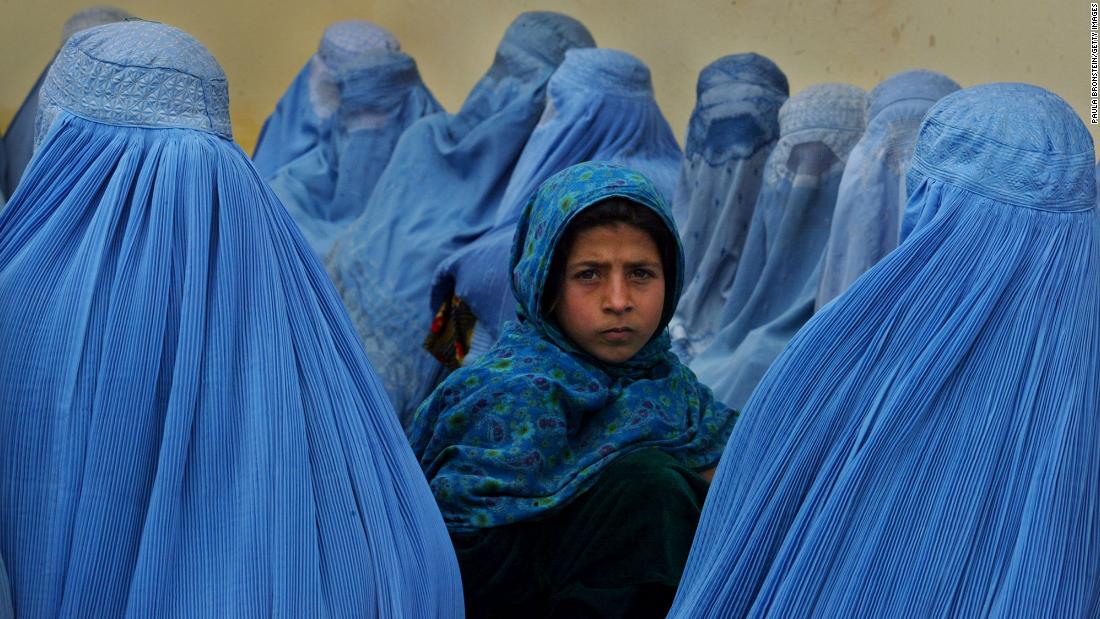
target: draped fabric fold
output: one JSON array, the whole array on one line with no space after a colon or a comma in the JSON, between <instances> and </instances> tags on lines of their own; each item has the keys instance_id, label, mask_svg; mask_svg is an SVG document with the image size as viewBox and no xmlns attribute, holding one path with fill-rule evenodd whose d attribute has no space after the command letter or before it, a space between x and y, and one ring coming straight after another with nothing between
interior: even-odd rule
<instances>
[{"instance_id":1,"label":"draped fabric fold","mask_svg":"<svg viewBox=\"0 0 1100 619\"><path fill-rule=\"evenodd\" d=\"M339 74L360 63L376 52L399 52L400 46L396 38L384 28L365 20L347 20L333 23L326 28L316 52L298 73L261 128L252 157L254 164L264 178L271 178L280 168L329 140L332 123L340 105Z\"/></svg>"},{"instance_id":2,"label":"draped fabric fold","mask_svg":"<svg viewBox=\"0 0 1100 619\"><path fill-rule=\"evenodd\" d=\"M335 76L339 91L339 104L332 116L328 138L317 143L308 151L279 169L270 180L271 186L291 215L318 256L325 257L335 238L363 213L376 183L404 130L421 118L443 110L422 82L413 59L402 52L377 51L345 64Z\"/></svg>"},{"instance_id":3,"label":"draped fabric fold","mask_svg":"<svg viewBox=\"0 0 1100 619\"><path fill-rule=\"evenodd\" d=\"M10 122L0 142L0 149L4 149L4 156L0 158L0 195L12 196L34 152L35 122L39 103L39 92L48 69L48 65L39 76ZM109 23L117 22L132 16L125 10L109 6L96 6L75 13L63 25L61 43L62 47L72 35L82 30Z\"/></svg>"},{"instance_id":4,"label":"draped fabric fold","mask_svg":"<svg viewBox=\"0 0 1100 619\"><path fill-rule=\"evenodd\" d=\"M907 180L908 208L930 212L903 243L815 316L797 335L757 387L729 441L708 497L671 617L1096 617L1100 610L1100 393L1096 369L1100 359L1100 226L1095 203L1094 150L1089 132L1071 107L1051 92L1023 84L990 84L957 91L933 106L921 126Z\"/></svg>"},{"instance_id":5,"label":"draped fabric fold","mask_svg":"<svg viewBox=\"0 0 1100 619\"><path fill-rule=\"evenodd\" d=\"M325 262L351 316L367 354L377 369L404 424L437 381L442 366L420 345L436 310L427 304L433 271L444 258L486 230L492 223L509 176L545 105L546 84L568 49L595 45L585 26L565 15L548 12L532 12L519 15L506 31L489 71L476 85L457 114L434 114L414 123L402 134L361 216L335 241Z\"/></svg>"},{"instance_id":6,"label":"draped fabric fold","mask_svg":"<svg viewBox=\"0 0 1100 619\"><path fill-rule=\"evenodd\" d=\"M815 305L818 309L841 294L862 274L897 246L906 200L904 184L918 129L928 109L944 96L959 89L958 84L942 74L930 71L916 70L897 74L875 87L869 95L867 130L851 152L842 176Z\"/></svg>"},{"instance_id":7,"label":"draped fabric fold","mask_svg":"<svg viewBox=\"0 0 1100 619\"><path fill-rule=\"evenodd\" d=\"M7 565L18 617L237 617L461 617L462 596L456 559L435 502L323 268L243 152L231 142L226 76L201 44L169 25L132 21L80 32L63 48L44 82L40 117L53 120L23 181L0 218L0 428L0 548Z\"/></svg>"},{"instance_id":8,"label":"draped fabric fold","mask_svg":"<svg viewBox=\"0 0 1100 619\"><path fill-rule=\"evenodd\" d=\"M719 319L721 327L708 348L693 357L689 365L725 404L740 410L757 383L794 334L812 316L838 188L847 157L863 133L867 99L862 90L846 84L822 84L810 87L787 100L779 112L781 134L765 165L763 181L738 267Z\"/></svg>"},{"instance_id":9,"label":"draped fabric fold","mask_svg":"<svg viewBox=\"0 0 1100 619\"><path fill-rule=\"evenodd\" d=\"M735 275L763 178L763 168L779 133L778 110L787 99L789 89L786 77L771 60L756 54L738 54L720 58L703 69L698 78L696 106L688 126L685 158L677 186L673 207L685 246L687 286L670 327L674 350L686 364L698 350L704 349L720 326L719 319Z\"/></svg>"},{"instance_id":10,"label":"draped fabric fold","mask_svg":"<svg viewBox=\"0 0 1100 619\"><path fill-rule=\"evenodd\" d=\"M431 308L437 308L454 295L464 300L477 318L476 332L479 346L470 350L472 358L482 353L500 336L505 322L515 318L508 258L516 223L525 204L544 180L567 167L585 161L610 161L635 169L651 179L666 201L672 197L682 154L669 125L654 100L650 72L640 60L624 51L604 49L572 49L549 83L546 111L525 147L510 180L491 230L447 258L435 272L430 296Z\"/></svg>"}]
</instances>

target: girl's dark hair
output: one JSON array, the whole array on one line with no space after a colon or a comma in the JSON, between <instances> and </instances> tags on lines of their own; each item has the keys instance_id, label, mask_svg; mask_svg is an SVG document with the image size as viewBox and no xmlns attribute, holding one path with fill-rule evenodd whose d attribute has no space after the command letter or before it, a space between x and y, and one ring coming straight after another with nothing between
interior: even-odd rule
<instances>
[{"instance_id":1,"label":"girl's dark hair","mask_svg":"<svg viewBox=\"0 0 1100 619\"><path fill-rule=\"evenodd\" d=\"M611 197L600 201L584 209L569 223L553 252L545 289L548 294L543 295L542 310L544 316L550 316L559 297L567 259L578 236L584 231L597 227L618 224L627 224L647 233L658 249L663 270L667 278L676 268L676 249L678 245L671 232L659 215L649 208L625 198ZM665 285L665 315L671 315L673 286Z\"/></svg>"}]
</instances>

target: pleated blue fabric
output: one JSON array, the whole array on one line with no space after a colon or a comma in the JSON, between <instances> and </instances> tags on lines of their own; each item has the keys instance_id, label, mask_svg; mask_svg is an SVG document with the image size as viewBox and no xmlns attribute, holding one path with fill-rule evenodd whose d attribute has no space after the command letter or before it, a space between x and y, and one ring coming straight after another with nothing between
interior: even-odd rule
<instances>
[{"instance_id":1,"label":"pleated blue fabric","mask_svg":"<svg viewBox=\"0 0 1100 619\"><path fill-rule=\"evenodd\" d=\"M32 156L34 149L35 119L39 104L39 93L49 65L39 76L8 126L0 145L6 153L0 162L0 194L11 196ZM108 6L96 6L75 13L64 23L61 41L62 46L76 32L104 24L120 21L133 16L125 10Z\"/></svg>"},{"instance_id":2,"label":"pleated blue fabric","mask_svg":"<svg viewBox=\"0 0 1100 619\"><path fill-rule=\"evenodd\" d=\"M907 182L909 201L932 206L935 216L806 325L761 382L734 430L712 485L671 617L1097 617L1100 610L1100 376L1100 221L1096 211L1092 138L1074 111L1054 94L1022 83L975 86L947 96L931 109L921 127Z\"/></svg>"},{"instance_id":3,"label":"pleated blue fabric","mask_svg":"<svg viewBox=\"0 0 1100 619\"><path fill-rule=\"evenodd\" d=\"M706 347L720 326L719 320L734 278L762 182L764 165L779 135L778 110L789 96L789 86L785 75L769 58L750 53L725 56L701 70L697 85L697 102L688 126L685 156L673 203L673 208L685 247L687 285L670 326L674 352L686 363L698 351Z\"/></svg>"},{"instance_id":4,"label":"pleated blue fabric","mask_svg":"<svg viewBox=\"0 0 1100 619\"><path fill-rule=\"evenodd\" d=\"M904 183L919 126L929 108L941 98L959 89L959 85L943 74L921 69L897 74L879 84L869 95L867 130L849 157L842 176L816 302L817 309L840 295L861 275L897 246L906 200Z\"/></svg>"},{"instance_id":5,"label":"pleated blue fabric","mask_svg":"<svg viewBox=\"0 0 1100 619\"><path fill-rule=\"evenodd\" d=\"M262 126L252 157L256 167L265 178L270 178L282 167L329 139L332 121L340 106L340 90L338 74L365 61L365 57L380 51L400 51L400 44L393 35L382 27L364 20L348 20L333 23L326 28L316 52L299 72Z\"/></svg>"},{"instance_id":6,"label":"pleated blue fabric","mask_svg":"<svg viewBox=\"0 0 1100 619\"><path fill-rule=\"evenodd\" d=\"M377 181L386 165L401 134L416 120L443 110L421 80L414 59L401 52L380 51L363 55L360 61L344 65L335 76L339 89L339 105L332 118L328 139L317 142L309 151L282 167L270 180L270 184L317 254L322 258L328 253L335 238L363 213Z\"/></svg>"},{"instance_id":7,"label":"pleated blue fabric","mask_svg":"<svg viewBox=\"0 0 1100 619\"><path fill-rule=\"evenodd\" d=\"M491 226L509 177L545 105L547 82L568 49L595 45L585 26L568 16L549 12L522 13L507 29L489 71L476 85L457 114L434 114L413 124L402 135L362 215L335 242L325 262L351 316L367 354L382 377L392 402L406 425L418 405L436 383L443 367L420 345L435 312L428 303L432 274L442 260Z\"/></svg>"},{"instance_id":8,"label":"pleated blue fabric","mask_svg":"<svg viewBox=\"0 0 1100 619\"><path fill-rule=\"evenodd\" d=\"M515 319L515 303L511 290L510 250L520 212L545 179L572 165L587 161L614 162L638 171L651 180L667 202L673 194L683 155L668 124L654 98L649 70L639 59L623 51L602 48L570 50L560 68L550 80L547 109L528 142L506 190L493 229L446 259L435 273L431 293L431 308L437 308L454 294L464 299L478 320L468 362L487 351L498 338L506 321Z\"/></svg>"},{"instance_id":9,"label":"pleated blue fabric","mask_svg":"<svg viewBox=\"0 0 1100 619\"><path fill-rule=\"evenodd\" d=\"M739 411L766 370L796 332L812 316L841 175L848 156L863 133L867 97L862 90L846 84L821 84L806 89L785 102L779 113L781 136L765 166L764 179L735 278L720 317L721 328L709 346L694 357L689 365L721 401Z\"/></svg>"},{"instance_id":10,"label":"pleated blue fabric","mask_svg":"<svg viewBox=\"0 0 1100 619\"><path fill-rule=\"evenodd\" d=\"M9 578L7 574L7 568L3 561L2 557L0 557L0 619L12 619L14 616Z\"/></svg>"},{"instance_id":11,"label":"pleated blue fabric","mask_svg":"<svg viewBox=\"0 0 1100 619\"><path fill-rule=\"evenodd\" d=\"M219 65L196 40L167 25L130 21L80 32L62 49L42 88L43 116L54 121L0 222L0 491L0 550L7 564L19 617L462 617L459 571L440 513L382 390L320 263L244 153L231 141L226 80Z\"/></svg>"}]
</instances>

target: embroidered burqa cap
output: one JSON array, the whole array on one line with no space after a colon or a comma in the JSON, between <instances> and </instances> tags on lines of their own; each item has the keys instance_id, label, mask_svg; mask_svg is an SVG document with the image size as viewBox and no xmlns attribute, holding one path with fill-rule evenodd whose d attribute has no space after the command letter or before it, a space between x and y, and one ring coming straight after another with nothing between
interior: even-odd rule
<instances>
[{"instance_id":1,"label":"embroidered burqa cap","mask_svg":"<svg viewBox=\"0 0 1100 619\"><path fill-rule=\"evenodd\" d=\"M39 76L5 131L3 140L0 146L6 152L0 159L0 194L11 195L15 190L23 173L34 152L35 119L39 104L39 92L49 66ZM94 6L74 13L65 23L62 29L61 46L65 44L73 34L85 29L126 19L132 16L125 10L109 6Z\"/></svg>"}]
</instances>

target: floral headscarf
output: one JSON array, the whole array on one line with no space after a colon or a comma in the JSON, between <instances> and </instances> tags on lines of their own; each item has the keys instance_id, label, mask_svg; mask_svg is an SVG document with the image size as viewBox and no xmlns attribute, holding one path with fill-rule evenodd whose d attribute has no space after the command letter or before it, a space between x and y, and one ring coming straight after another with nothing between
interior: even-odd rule
<instances>
[{"instance_id":1,"label":"floral headscarf","mask_svg":"<svg viewBox=\"0 0 1100 619\"><path fill-rule=\"evenodd\" d=\"M519 323L508 323L497 345L474 363L451 374L419 408L409 430L410 440L451 531L468 531L542 517L588 489L605 466L618 457L641 448L658 447L692 468L702 469L716 464L737 415L713 399L711 392L671 352L666 327L682 289L682 252L670 210L650 181L638 173L613 163L591 162L568 167L543 183L523 211L512 250L513 290L518 302ZM539 310L555 247L571 220L584 209L610 197L625 198L657 213L677 240L676 266L666 265L666 301L659 333L626 363L603 363L578 348Z\"/></svg>"}]
</instances>

